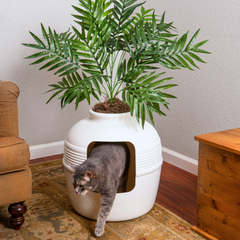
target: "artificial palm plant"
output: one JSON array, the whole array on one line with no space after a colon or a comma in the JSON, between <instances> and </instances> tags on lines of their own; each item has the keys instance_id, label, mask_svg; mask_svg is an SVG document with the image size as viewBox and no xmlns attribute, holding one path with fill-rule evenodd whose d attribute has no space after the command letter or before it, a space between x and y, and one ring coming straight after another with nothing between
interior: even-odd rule
<instances>
[{"instance_id":1,"label":"artificial palm plant","mask_svg":"<svg viewBox=\"0 0 240 240\"><path fill-rule=\"evenodd\" d=\"M165 13L160 17L156 15L153 9L146 10L141 3L136 4L137 0L78 0L78 6L73 6L77 13L73 15L77 26L71 26L71 30L64 33L58 34L48 26L48 31L41 25L43 40L31 32L30 33L37 43L24 45L41 51L26 58L40 58L31 64L45 63L40 69L48 68L62 79L55 84L49 85L54 92L49 101L56 96L60 96L62 107L74 101L77 109L80 102L86 99L90 105L90 94L99 100L99 95L104 94L112 103L119 94L123 101L129 105L131 114L135 113L137 120L142 119L142 125L144 126L146 111L154 125L152 111L156 112L160 115L165 115L160 108L160 104L168 108L167 98L175 97L162 91L177 85L175 84L164 84L172 78L163 78L164 72L156 73L156 70L162 66L166 68L174 69L187 68L191 71L193 67L198 68L194 61L205 62L196 54L201 53L209 53L199 48L208 41L194 42L199 32L199 29L187 43L187 33L180 37L175 33L169 32L174 28L171 23L165 23L164 19ZM140 12L134 13L137 7L141 7Z\"/></svg>"}]
</instances>

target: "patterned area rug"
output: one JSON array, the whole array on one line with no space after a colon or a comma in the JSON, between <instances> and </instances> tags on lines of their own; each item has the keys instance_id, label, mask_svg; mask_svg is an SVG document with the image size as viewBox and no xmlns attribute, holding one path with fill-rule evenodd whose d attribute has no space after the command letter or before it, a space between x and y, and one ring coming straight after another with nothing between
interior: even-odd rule
<instances>
[{"instance_id":1,"label":"patterned area rug","mask_svg":"<svg viewBox=\"0 0 240 240\"><path fill-rule=\"evenodd\" d=\"M28 209L25 215L25 222L22 226L20 231L14 231L9 223L9 215L7 211L7 206L0 207L0 239L34 240L38 239L53 240L68 240L72 239L77 240L88 240L97 239L94 233L95 221L82 217L75 211L71 205L66 185L64 172L61 159L54 161L30 165L32 171L33 179L33 193L32 197L26 204ZM143 216L136 219L122 222L107 222L104 234L98 239L111 240L179 240L183 239L200 240L204 239L191 230L191 225L169 211L157 204L155 204L150 212Z\"/></svg>"}]
</instances>

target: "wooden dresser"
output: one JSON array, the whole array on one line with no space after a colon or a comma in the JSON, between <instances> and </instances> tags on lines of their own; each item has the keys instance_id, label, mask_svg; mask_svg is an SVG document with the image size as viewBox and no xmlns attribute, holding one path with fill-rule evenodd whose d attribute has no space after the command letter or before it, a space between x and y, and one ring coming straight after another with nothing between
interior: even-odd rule
<instances>
[{"instance_id":1,"label":"wooden dresser","mask_svg":"<svg viewBox=\"0 0 240 240\"><path fill-rule=\"evenodd\" d=\"M208 239L229 240L240 240L240 128L228 130L196 136L195 135L195 140L199 141L199 156L197 202L197 225L192 229Z\"/></svg>"}]
</instances>

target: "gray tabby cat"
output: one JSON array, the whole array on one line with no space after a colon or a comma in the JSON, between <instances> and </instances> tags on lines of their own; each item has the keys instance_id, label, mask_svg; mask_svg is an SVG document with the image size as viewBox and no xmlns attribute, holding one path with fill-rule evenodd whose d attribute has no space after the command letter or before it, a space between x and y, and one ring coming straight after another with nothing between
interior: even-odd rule
<instances>
[{"instance_id":1,"label":"gray tabby cat","mask_svg":"<svg viewBox=\"0 0 240 240\"><path fill-rule=\"evenodd\" d=\"M129 150L126 143L96 143L90 153L86 161L79 165L75 168L75 172L73 178L73 185L76 193L81 195L85 195L88 191L97 192L101 194L101 205L95 229L95 234L97 237L101 236L104 232L105 223L108 216L113 205L115 198L117 192L126 192L126 188L129 165L130 157Z\"/></svg>"}]
</instances>

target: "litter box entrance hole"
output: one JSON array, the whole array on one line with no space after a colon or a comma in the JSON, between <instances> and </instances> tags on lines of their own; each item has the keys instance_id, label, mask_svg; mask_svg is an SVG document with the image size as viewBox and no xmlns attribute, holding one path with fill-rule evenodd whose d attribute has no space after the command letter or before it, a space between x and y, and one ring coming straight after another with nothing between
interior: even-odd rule
<instances>
[{"instance_id":1,"label":"litter box entrance hole","mask_svg":"<svg viewBox=\"0 0 240 240\"><path fill-rule=\"evenodd\" d=\"M130 142L123 142L126 143L129 151L129 157L128 155L129 163L129 168L128 172L127 183L126 192L129 192L133 190L135 186L136 182L136 160L135 149L134 145ZM95 144L96 143L101 141L95 141L97 142L92 142L88 145L87 152L87 157L89 156L90 152L94 146ZM113 142L101 142L102 143L115 143Z\"/></svg>"}]
</instances>

